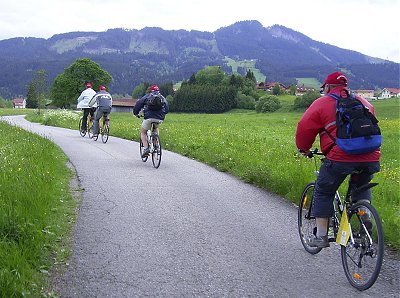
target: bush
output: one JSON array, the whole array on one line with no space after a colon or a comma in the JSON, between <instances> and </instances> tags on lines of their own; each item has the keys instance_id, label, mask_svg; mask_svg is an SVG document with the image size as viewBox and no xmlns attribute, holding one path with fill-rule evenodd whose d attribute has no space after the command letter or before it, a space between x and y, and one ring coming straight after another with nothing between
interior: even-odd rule
<instances>
[{"instance_id":1,"label":"bush","mask_svg":"<svg viewBox=\"0 0 400 298\"><path fill-rule=\"evenodd\" d=\"M0 108L12 108L13 106L12 102L4 99L0 97Z\"/></svg>"},{"instance_id":2,"label":"bush","mask_svg":"<svg viewBox=\"0 0 400 298\"><path fill-rule=\"evenodd\" d=\"M268 96L261 97L257 103L256 102L255 110L259 113L274 112L280 108L281 106L281 104L279 98L273 95L266 95Z\"/></svg>"},{"instance_id":3,"label":"bush","mask_svg":"<svg viewBox=\"0 0 400 298\"><path fill-rule=\"evenodd\" d=\"M237 108L242 109L254 110L255 108L255 101L254 97L247 95L244 94L240 92L238 92L237 99Z\"/></svg>"},{"instance_id":4,"label":"bush","mask_svg":"<svg viewBox=\"0 0 400 298\"><path fill-rule=\"evenodd\" d=\"M308 108L315 100L316 99L320 97L320 93L317 91L310 91L301 96L296 97L295 102L294 100L293 108L296 110L302 109L303 110Z\"/></svg>"}]
</instances>

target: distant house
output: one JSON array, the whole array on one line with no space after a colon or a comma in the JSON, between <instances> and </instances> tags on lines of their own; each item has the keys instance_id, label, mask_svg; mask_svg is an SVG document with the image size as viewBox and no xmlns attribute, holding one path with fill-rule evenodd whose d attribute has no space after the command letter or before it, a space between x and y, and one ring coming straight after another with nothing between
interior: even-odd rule
<instances>
[{"instance_id":1,"label":"distant house","mask_svg":"<svg viewBox=\"0 0 400 298\"><path fill-rule=\"evenodd\" d=\"M128 112L132 113L133 112L133 108L136 102L136 99L128 98L115 98L114 100L113 98L112 108L111 112Z\"/></svg>"},{"instance_id":2,"label":"distant house","mask_svg":"<svg viewBox=\"0 0 400 298\"><path fill-rule=\"evenodd\" d=\"M272 90L275 85L279 85L281 89L285 90L289 88L288 87L281 83L277 82L273 82L267 83L262 82L258 84L257 84L256 88L259 89L267 91L272 91Z\"/></svg>"},{"instance_id":3,"label":"distant house","mask_svg":"<svg viewBox=\"0 0 400 298\"><path fill-rule=\"evenodd\" d=\"M303 84L302 86L296 86L295 96L299 96L303 95L308 92L315 91L315 88L309 87L308 87Z\"/></svg>"},{"instance_id":4,"label":"distant house","mask_svg":"<svg viewBox=\"0 0 400 298\"><path fill-rule=\"evenodd\" d=\"M357 90L354 90L355 93L361 97L367 99L367 100L371 100L374 99L374 90L368 90L361 89Z\"/></svg>"},{"instance_id":5,"label":"distant house","mask_svg":"<svg viewBox=\"0 0 400 298\"><path fill-rule=\"evenodd\" d=\"M379 98L385 99L393 97L400 97L400 88L384 88L379 96Z\"/></svg>"},{"instance_id":6,"label":"distant house","mask_svg":"<svg viewBox=\"0 0 400 298\"><path fill-rule=\"evenodd\" d=\"M26 108L26 100L23 98L16 98L12 100L13 108Z\"/></svg>"}]
</instances>

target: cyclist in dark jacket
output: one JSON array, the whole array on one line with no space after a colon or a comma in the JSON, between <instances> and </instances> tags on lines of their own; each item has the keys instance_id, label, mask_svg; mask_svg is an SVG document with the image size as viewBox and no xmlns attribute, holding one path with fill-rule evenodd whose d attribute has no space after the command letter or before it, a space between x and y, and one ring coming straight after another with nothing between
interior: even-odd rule
<instances>
[{"instance_id":1,"label":"cyclist in dark jacket","mask_svg":"<svg viewBox=\"0 0 400 298\"><path fill-rule=\"evenodd\" d=\"M107 120L112 108L112 97L110 93L106 91L106 87L105 86L101 86L100 85L99 90L91 100L89 104L89 106L96 107L96 112L93 131L93 135L96 136L99 134L99 121L102 116L104 117L104 121L106 118Z\"/></svg>"},{"instance_id":2,"label":"cyclist in dark jacket","mask_svg":"<svg viewBox=\"0 0 400 298\"><path fill-rule=\"evenodd\" d=\"M138 117L140 112L143 112L144 119L142 123L141 130L141 138L143 145L145 149L144 150L143 157L148 156L150 151L149 146L147 140L147 132L151 127L152 122L158 123L156 125L156 133L158 133L158 126L162 123L165 118L165 115L169 112L169 108L167 100L161 94L157 85L153 85L150 87L150 91L136 102L133 110L133 114ZM159 109L150 109L147 104L149 99L150 98L155 96L160 97L162 102L162 107Z\"/></svg>"}]
</instances>

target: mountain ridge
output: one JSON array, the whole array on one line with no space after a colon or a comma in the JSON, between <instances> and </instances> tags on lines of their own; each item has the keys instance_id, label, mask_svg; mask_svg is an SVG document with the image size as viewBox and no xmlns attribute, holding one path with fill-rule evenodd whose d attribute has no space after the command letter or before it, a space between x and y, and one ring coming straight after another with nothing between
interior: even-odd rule
<instances>
[{"instance_id":1,"label":"mountain ridge","mask_svg":"<svg viewBox=\"0 0 400 298\"><path fill-rule=\"evenodd\" d=\"M131 94L134 87L144 81L160 83L168 81L176 82L187 79L199 70L209 65L219 65L228 73L233 72L227 63L227 58L237 61L244 60L254 60L256 68L267 77L268 81L278 81L288 84L295 82L295 77L312 77L320 81L330 72L339 69L347 73L353 88L371 89L389 87L398 87L399 64L313 40L305 35L292 29L279 25L264 27L256 20L240 21L212 32L192 30L167 30L157 27L146 27L140 30L116 28L101 32L85 32L81 31L56 34L49 38L19 37L0 41L0 96L8 98L26 93L26 87L36 70L45 69L49 76L50 82L67 67L78 58L89 57L114 76L110 88L114 93Z\"/></svg>"}]
</instances>

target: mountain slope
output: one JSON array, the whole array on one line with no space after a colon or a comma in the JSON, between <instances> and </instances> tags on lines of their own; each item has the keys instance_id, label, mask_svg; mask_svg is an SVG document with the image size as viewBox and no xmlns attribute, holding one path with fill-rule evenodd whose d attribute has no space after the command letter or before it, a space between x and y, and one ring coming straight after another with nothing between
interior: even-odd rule
<instances>
[{"instance_id":1,"label":"mountain slope","mask_svg":"<svg viewBox=\"0 0 400 298\"><path fill-rule=\"evenodd\" d=\"M110 86L112 93L131 94L134 87L144 81L160 83L171 81L175 82L189 78L192 74L209 65L219 65L228 73L233 72L227 63L227 58L235 60L254 60L256 68L271 81L280 81L287 84L294 82L296 77L312 77L322 81L326 74L338 68L347 72L352 82L352 88L398 87L399 64L367 56L357 52L339 48L335 46L315 41L301 33L279 25L265 28L257 21L241 21L229 26L221 28L212 33L208 32L179 30L164 30L160 28L147 27L140 30L111 29L104 32L73 32L55 35L49 39L35 38L16 38L0 41L0 95L7 98L26 94L26 87L35 72L40 69L45 69L49 76L50 81L78 58L89 57L98 63L113 76L114 81Z\"/></svg>"}]
</instances>

